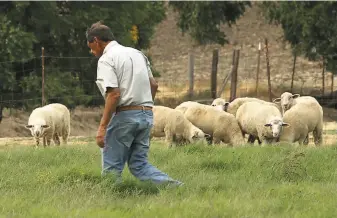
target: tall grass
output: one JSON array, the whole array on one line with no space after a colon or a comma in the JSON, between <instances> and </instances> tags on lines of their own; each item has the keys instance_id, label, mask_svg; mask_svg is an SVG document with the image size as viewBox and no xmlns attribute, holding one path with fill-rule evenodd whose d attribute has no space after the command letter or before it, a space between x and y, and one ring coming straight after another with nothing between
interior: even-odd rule
<instances>
[{"instance_id":1,"label":"tall grass","mask_svg":"<svg viewBox=\"0 0 337 218\"><path fill-rule=\"evenodd\" d=\"M100 178L101 157L98 148L94 143L88 145L66 146L36 149L29 147L18 146L0 149L0 214L4 217L255 217L335 217L337 212L337 147L306 148L300 147L295 148L285 145L278 147L248 147L233 148L205 147L194 145L169 149L159 142L153 142L150 154L150 161L171 176L184 182L184 186L176 188L157 186L137 181L126 168L124 172L122 184L114 185L110 178Z\"/></svg>"}]
</instances>

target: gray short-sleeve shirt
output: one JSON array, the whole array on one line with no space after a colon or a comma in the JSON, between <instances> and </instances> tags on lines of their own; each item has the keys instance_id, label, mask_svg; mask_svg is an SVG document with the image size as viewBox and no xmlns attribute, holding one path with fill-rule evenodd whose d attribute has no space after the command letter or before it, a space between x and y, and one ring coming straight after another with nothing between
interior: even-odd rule
<instances>
[{"instance_id":1,"label":"gray short-sleeve shirt","mask_svg":"<svg viewBox=\"0 0 337 218\"><path fill-rule=\"evenodd\" d=\"M111 41L105 48L103 54L99 59L97 69L97 79L96 83L102 84L103 91L102 96L106 91L106 87L119 88L121 93L120 99L117 106L140 105L153 107L153 103L150 85L149 77L153 77L150 67L150 64L146 56L140 51L133 48L120 45L117 41Z\"/></svg>"}]
</instances>

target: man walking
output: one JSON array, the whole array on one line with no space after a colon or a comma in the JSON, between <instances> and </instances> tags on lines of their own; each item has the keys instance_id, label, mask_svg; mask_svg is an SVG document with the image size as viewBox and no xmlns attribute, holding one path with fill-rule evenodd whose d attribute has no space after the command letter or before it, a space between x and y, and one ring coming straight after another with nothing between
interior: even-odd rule
<instances>
[{"instance_id":1,"label":"man walking","mask_svg":"<svg viewBox=\"0 0 337 218\"><path fill-rule=\"evenodd\" d=\"M148 162L149 140L149 136L153 123L153 117L152 106L158 86L155 81L151 72L147 58L143 53L133 48L120 45L115 39L110 28L100 22L96 22L86 31L87 44L93 54L97 57L99 57L97 69L97 84L101 92L105 99L105 105L103 113L97 133L96 142L102 151L102 175L112 171L120 180L126 161L130 171L134 176L143 181L148 180L158 184L168 182L177 185L183 185L180 181L174 180Z\"/></svg>"}]
</instances>

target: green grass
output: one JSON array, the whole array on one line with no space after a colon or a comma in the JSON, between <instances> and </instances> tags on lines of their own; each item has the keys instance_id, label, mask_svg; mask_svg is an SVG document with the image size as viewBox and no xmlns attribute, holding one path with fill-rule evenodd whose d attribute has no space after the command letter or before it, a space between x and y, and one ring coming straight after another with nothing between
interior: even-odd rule
<instances>
[{"instance_id":1,"label":"green grass","mask_svg":"<svg viewBox=\"0 0 337 218\"><path fill-rule=\"evenodd\" d=\"M115 186L111 179L100 177L101 158L98 148L95 144L63 147L57 147L34 149L30 147L16 146L0 149L0 216L5 217L182 217L313 217L335 217L337 213L337 147L307 148L300 147L294 148L286 145L279 147L252 147L230 148L190 146L168 149L162 144L156 142L152 144L150 155L150 161L171 176L184 182L186 186L175 188L162 186L158 187L137 181L126 168L123 175L124 183Z\"/></svg>"}]
</instances>

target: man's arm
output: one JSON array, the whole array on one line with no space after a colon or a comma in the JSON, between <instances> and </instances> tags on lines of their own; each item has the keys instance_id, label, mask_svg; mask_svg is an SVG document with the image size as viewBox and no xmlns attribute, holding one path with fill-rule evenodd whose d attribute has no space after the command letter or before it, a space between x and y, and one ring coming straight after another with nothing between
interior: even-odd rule
<instances>
[{"instance_id":1,"label":"man's arm","mask_svg":"<svg viewBox=\"0 0 337 218\"><path fill-rule=\"evenodd\" d=\"M158 84L157 83L153 77L151 77L149 78L150 82L151 92L153 101L154 101L156 93L158 88Z\"/></svg>"},{"instance_id":2,"label":"man's arm","mask_svg":"<svg viewBox=\"0 0 337 218\"><path fill-rule=\"evenodd\" d=\"M105 105L102 117L100 123L100 127L106 128L110 121L113 113L116 112L116 107L120 97L120 92L119 88L115 88L107 87L105 103Z\"/></svg>"}]
</instances>

